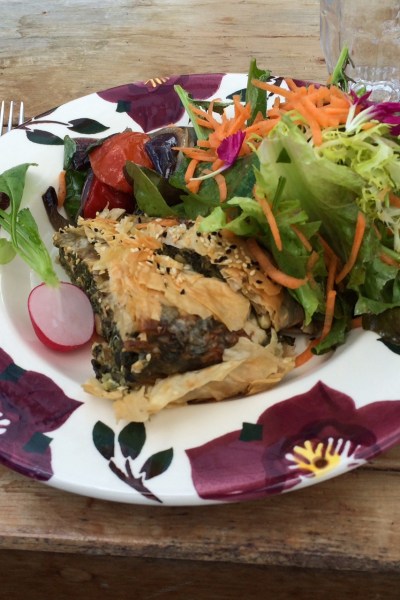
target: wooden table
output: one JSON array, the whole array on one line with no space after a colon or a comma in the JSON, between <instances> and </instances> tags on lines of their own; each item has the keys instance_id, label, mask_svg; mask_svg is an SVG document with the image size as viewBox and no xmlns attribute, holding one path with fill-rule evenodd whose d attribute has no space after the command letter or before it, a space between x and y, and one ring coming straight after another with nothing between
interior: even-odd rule
<instances>
[{"instance_id":1,"label":"wooden table","mask_svg":"<svg viewBox=\"0 0 400 600\"><path fill-rule=\"evenodd\" d=\"M306 490L255 502L194 508L158 508L118 504L85 498L55 490L0 467L0 598L14 599L121 598L173 600L278 598L315 599L400 598L400 449L394 449L361 469ZM10 0L0 5L0 87L2 99L24 99L28 117L71 99L118 84L172 74L213 71L246 71L251 57L275 73L324 81L327 76L319 44L319 0L218 0L102 0L73 0L58 2Z\"/></svg>"}]
</instances>

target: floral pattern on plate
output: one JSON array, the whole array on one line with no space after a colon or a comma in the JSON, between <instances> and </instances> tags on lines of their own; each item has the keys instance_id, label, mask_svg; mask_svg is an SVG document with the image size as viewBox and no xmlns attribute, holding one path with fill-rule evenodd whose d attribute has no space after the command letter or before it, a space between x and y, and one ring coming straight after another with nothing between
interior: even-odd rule
<instances>
[{"instance_id":1,"label":"floral pattern on plate","mask_svg":"<svg viewBox=\"0 0 400 600\"><path fill-rule=\"evenodd\" d=\"M60 427L82 403L66 396L60 388L50 379L44 375L31 371L27 371L16 365L6 353L0 349L0 462L28 476L41 480L48 480L53 474L51 463L51 445L52 439L47 433Z\"/></svg>"},{"instance_id":2,"label":"floral pattern on plate","mask_svg":"<svg viewBox=\"0 0 400 600\"><path fill-rule=\"evenodd\" d=\"M92 432L94 445L107 462L110 469L119 479L145 497L158 502L163 502L147 487L147 481L162 474L168 469L173 457L173 447L158 452L150 456L143 462L140 458L146 439L146 426L142 423L133 422L124 426L117 436L112 428L111 428L99 420L95 425ZM117 451L116 445L124 458L124 463L122 468L117 465L115 458ZM137 469L138 474L134 475L135 462L139 462Z\"/></svg>"},{"instance_id":3,"label":"floral pattern on plate","mask_svg":"<svg viewBox=\"0 0 400 600\"><path fill-rule=\"evenodd\" d=\"M357 467L380 452L379 439L393 438L399 442L400 402L376 402L357 410L353 401L349 396L318 382L312 389L275 405L263 412L255 424L244 422L241 430L232 432L210 441L204 445L187 451L190 460L195 487L202 498L216 500L246 500L286 491L304 482L328 478L338 470L347 470Z\"/></svg>"},{"instance_id":4,"label":"floral pattern on plate","mask_svg":"<svg viewBox=\"0 0 400 600\"><path fill-rule=\"evenodd\" d=\"M116 112L125 112L146 132L160 128L179 121L183 116L185 111L174 89L174 85L179 85L196 99L206 99L211 97L217 92L224 74L205 75L175 76L168 78L154 78L147 81L120 86L103 92L98 92L99 96L105 100L117 104Z\"/></svg>"}]
</instances>

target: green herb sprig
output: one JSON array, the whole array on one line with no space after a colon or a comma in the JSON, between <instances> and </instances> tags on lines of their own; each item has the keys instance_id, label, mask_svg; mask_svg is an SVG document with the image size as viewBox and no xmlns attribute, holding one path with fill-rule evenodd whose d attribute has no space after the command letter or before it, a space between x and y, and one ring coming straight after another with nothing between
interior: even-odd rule
<instances>
[{"instance_id":1,"label":"green herb sprig","mask_svg":"<svg viewBox=\"0 0 400 600\"><path fill-rule=\"evenodd\" d=\"M0 238L0 264L5 264L9 262L18 254L41 278L47 285L55 287L60 283L54 270L52 260L39 232L37 225L29 209L25 208L21 209L21 203L25 186L26 175L28 168L34 163L24 163L9 169L0 175L0 191L7 195L10 201L10 206L8 210L0 209L0 225L9 235L11 239Z\"/></svg>"}]
</instances>

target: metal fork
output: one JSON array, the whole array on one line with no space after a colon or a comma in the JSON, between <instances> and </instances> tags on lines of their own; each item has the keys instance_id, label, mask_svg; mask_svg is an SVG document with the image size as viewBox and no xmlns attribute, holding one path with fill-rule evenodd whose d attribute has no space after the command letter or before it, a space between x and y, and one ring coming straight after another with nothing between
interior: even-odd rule
<instances>
[{"instance_id":1,"label":"metal fork","mask_svg":"<svg viewBox=\"0 0 400 600\"><path fill-rule=\"evenodd\" d=\"M9 132L14 126L22 124L24 119L24 104L21 100L19 107L19 111L18 118L17 122L14 122L14 107L15 103L14 101L10 101L8 112L8 118L7 116L6 105L5 101L2 101L0 107L0 136L5 133Z\"/></svg>"}]
</instances>

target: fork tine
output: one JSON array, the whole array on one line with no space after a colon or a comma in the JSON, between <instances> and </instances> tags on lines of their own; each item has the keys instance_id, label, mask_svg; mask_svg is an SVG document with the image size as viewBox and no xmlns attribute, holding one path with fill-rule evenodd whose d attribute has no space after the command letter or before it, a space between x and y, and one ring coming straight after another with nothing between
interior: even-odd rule
<instances>
[{"instance_id":1,"label":"fork tine","mask_svg":"<svg viewBox=\"0 0 400 600\"><path fill-rule=\"evenodd\" d=\"M1 102L0 111L0 136L2 135L4 123L4 115L5 105L4 101Z\"/></svg>"},{"instance_id":2,"label":"fork tine","mask_svg":"<svg viewBox=\"0 0 400 600\"><path fill-rule=\"evenodd\" d=\"M14 108L15 102L11 101L9 105L9 109L8 118L6 118L6 105L5 101L1 101L0 110L0 136L5 133L10 131L14 126L13 120L14 116ZM24 104L25 103L21 102L19 108L18 121L18 125L22 124L24 120Z\"/></svg>"},{"instance_id":3,"label":"fork tine","mask_svg":"<svg viewBox=\"0 0 400 600\"><path fill-rule=\"evenodd\" d=\"M9 108L9 112L7 128L7 132L9 132L12 128L13 110L14 106L14 102L12 101L11 100Z\"/></svg>"},{"instance_id":4,"label":"fork tine","mask_svg":"<svg viewBox=\"0 0 400 600\"><path fill-rule=\"evenodd\" d=\"M22 101L21 100L20 107L18 122L18 125L20 125L23 123L24 119L24 102Z\"/></svg>"}]
</instances>

